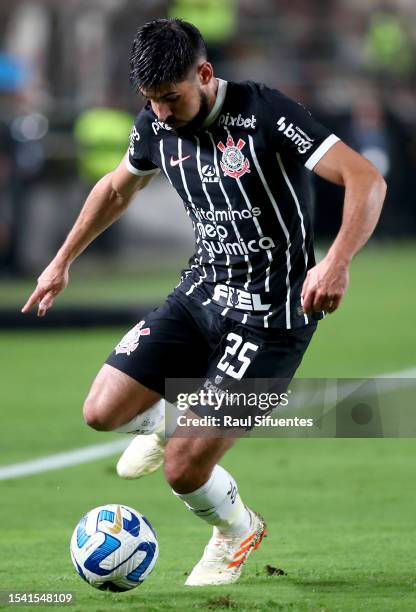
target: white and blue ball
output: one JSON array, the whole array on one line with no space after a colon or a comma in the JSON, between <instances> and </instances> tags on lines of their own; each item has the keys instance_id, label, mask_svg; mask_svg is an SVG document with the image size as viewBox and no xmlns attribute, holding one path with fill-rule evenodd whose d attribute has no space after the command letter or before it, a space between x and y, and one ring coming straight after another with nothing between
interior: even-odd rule
<instances>
[{"instance_id":1,"label":"white and blue ball","mask_svg":"<svg viewBox=\"0 0 416 612\"><path fill-rule=\"evenodd\" d=\"M147 578L152 571L158 558L159 551L157 539L155 532L149 521L139 512L125 505L111 504L95 508L81 518L72 535L70 547L72 561L79 575L92 586L100 590L121 591L129 590L138 586Z\"/></svg>"}]
</instances>

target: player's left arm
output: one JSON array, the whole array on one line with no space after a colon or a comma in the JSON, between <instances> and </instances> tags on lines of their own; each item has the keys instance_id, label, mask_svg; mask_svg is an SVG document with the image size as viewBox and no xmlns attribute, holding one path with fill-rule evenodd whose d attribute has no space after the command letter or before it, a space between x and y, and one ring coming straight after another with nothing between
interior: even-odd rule
<instances>
[{"instance_id":1,"label":"player's left arm","mask_svg":"<svg viewBox=\"0 0 416 612\"><path fill-rule=\"evenodd\" d=\"M303 305L305 313L324 311L332 312L338 308L348 287L349 277L349 267L354 256L370 238L377 224L383 204L387 187L383 178L374 166L351 148L340 141L332 146L314 167L314 172L326 180L345 187L345 193L342 222L339 232L324 259L308 271L302 290Z\"/></svg>"}]
</instances>

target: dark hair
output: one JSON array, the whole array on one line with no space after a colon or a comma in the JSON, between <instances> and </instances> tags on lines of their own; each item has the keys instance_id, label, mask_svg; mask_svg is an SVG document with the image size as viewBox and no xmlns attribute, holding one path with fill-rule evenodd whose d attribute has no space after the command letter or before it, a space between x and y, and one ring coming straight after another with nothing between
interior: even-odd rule
<instances>
[{"instance_id":1,"label":"dark hair","mask_svg":"<svg viewBox=\"0 0 416 612\"><path fill-rule=\"evenodd\" d=\"M206 59L207 55L206 44L199 30L190 23L177 18L173 19L158 19L147 23L139 28L134 39L130 60L130 82L136 90L140 87L147 89L156 89L161 85L167 83L177 83L186 79L190 70L200 58Z\"/></svg>"}]
</instances>

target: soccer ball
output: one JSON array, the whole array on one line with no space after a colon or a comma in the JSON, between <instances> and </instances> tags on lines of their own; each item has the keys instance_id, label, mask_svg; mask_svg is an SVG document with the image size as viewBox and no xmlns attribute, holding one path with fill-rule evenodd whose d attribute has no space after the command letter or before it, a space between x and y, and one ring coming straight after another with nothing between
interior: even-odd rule
<instances>
[{"instance_id":1,"label":"soccer ball","mask_svg":"<svg viewBox=\"0 0 416 612\"><path fill-rule=\"evenodd\" d=\"M121 591L129 590L138 586L146 579L153 570L159 554L157 538L154 530L150 523L142 514L127 506L114 504L96 507L82 517L75 529L71 539L70 550L73 563L79 575L92 586L100 590Z\"/></svg>"}]
</instances>

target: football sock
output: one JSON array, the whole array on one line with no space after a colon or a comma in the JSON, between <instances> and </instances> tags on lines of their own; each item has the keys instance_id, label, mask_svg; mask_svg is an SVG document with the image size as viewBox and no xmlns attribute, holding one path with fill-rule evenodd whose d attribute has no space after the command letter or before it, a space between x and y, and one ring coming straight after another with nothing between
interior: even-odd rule
<instances>
[{"instance_id":1,"label":"football sock","mask_svg":"<svg viewBox=\"0 0 416 612\"><path fill-rule=\"evenodd\" d=\"M241 500L235 480L225 469L216 464L208 481L193 492L182 494L173 491L173 493L183 501L189 510L206 522L217 527L221 533L234 536L245 534L249 530L250 524L250 515L247 509Z\"/></svg>"},{"instance_id":2,"label":"football sock","mask_svg":"<svg viewBox=\"0 0 416 612\"><path fill-rule=\"evenodd\" d=\"M135 416L133 419L114 430L114 431L119 433L146 434L150 434L156 432L164 437L165 402L165 400L161 399L144 412Z\"/></svg>"}]
</instances>

